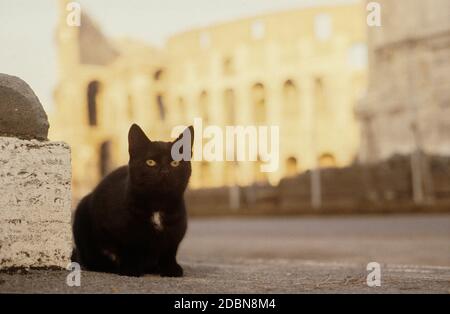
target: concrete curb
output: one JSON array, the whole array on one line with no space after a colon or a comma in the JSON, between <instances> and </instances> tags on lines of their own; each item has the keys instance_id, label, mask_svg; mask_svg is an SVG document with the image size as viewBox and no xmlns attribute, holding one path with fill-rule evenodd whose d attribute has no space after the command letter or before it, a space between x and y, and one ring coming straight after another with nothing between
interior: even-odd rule
<instances>
[{"instance_id":1,"label":"concrete curb","mask_svg":"<svg viewBox=\"0 0 450 314\"><path fill-rule=\"evenodd\" d=\"M0 93L0 115L0 129L3 135L7 134L15 137L8 137L0 136L0 269L37 267L42 268L55 267L66 267L70 259L71 247L71 166L70 148L67 144L60 142L39 141L32 138L41 139L47 137L48 124L46 115L39 101L27 84L16 77L1 75L0 86L4 93ZM23 130L19 127L24 124L28 125ZM12 111L19 112L15 114L4 114ZM26 95L23 97L17 97L13 95ZM25 134L28 139L21 139Z\"/></svg>"},{"instance_id":2,"label":"concrete curb","mask_svg":"<svg viewBox=\"0 0 450 314\"><path fill-rule=\"evenodd\" d=\"M0 185L1 189L0 202L0 268L19 267L34 267L57 266L65 267L69 261L71 246L71 227L70 223L71 185L70 148L65 143L32 141L0 137Z\"/></svg>"}]
</instances>

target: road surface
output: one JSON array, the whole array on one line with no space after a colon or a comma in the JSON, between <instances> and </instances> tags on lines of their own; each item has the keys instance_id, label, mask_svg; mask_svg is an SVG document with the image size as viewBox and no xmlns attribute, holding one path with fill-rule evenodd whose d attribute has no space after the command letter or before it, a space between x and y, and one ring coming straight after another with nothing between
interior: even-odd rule
<instances>
[{"instance_id":1,"label":"road surface","mask_svg":"<svg viewBox=\"0 0 450 314\"><path fill-rule=\"evenodd\" d=\"M82 271L80 287L67 287L66 282L67 271L33 270L19 274L0 273L0 292L80 293L89 292L133 293L137 292L150 293L450 293L450 214L433 215L342 216L330 217L243 218L197 219L190 221L188 233L180 248L179 260L185 271L185 278L162 278L152 275L136 278ZM381 267L381 287L368 287L365 279L369 273L366 269L368 262L378 262Z\"/></svg>"}]
</instances>

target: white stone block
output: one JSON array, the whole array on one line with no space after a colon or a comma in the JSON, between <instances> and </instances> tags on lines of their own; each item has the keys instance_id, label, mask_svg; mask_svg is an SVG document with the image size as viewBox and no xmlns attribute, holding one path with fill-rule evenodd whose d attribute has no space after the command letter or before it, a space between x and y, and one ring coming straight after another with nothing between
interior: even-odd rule
<instances>
[{"instance_id":1,"label":"white stone block","mask_svg":"<svg viewBox=\"0 0 450 314\"><path fill-rule=\"evenodd\" d=\"M71 221L71 172L70 149L66 143L31 140L22 140L11 137L0 137L0 268L23 267L47 267L56 266L65 268L69 262L72 244Z\"/></svg>"}]
</instances>

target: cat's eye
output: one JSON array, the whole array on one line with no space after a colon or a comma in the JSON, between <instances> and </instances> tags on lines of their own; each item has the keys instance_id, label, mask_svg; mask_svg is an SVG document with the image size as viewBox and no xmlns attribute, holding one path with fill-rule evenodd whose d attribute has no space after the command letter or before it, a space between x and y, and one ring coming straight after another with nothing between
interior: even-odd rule
<instances>
[{"instance_id":1,"label":"cat's eye","mask_svg":"<svg viewBox=\"0 0 450 314\"><path fill-rule=\"evenodd\" d=\"M146 164L151 167L155 166L156 164L156 162L154 160L150 159L146 161Z\"/></svg>"},{"instance_id":2,"label":"cat's eye","mask_svg":"<svg viewBox=\"0 0 450 314\"><path fill-rule=\"evenodd\" d=\"M174 167L175 167L179 166L180 162L179 161L175 161L175 160L171 162L171 166Z\"/></svg>"}]
</instances>

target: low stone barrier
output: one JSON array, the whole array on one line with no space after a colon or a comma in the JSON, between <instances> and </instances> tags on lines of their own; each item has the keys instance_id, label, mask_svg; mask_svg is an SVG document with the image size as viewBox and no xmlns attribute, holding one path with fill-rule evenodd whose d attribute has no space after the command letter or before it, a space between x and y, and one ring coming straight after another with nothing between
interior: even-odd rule
<instances>
[{"instance_id":1,"label":"low stone barrier","mask_svg":"<svg viewBox=\"0 0 450 314\"><path fill-rule=\"evenodd\" d=\"M47 117L37 97L28 85L19 78L0 73L0 269L32 267L66 267L71 254L71 176L70 147L65 143L47 141L48 124Z\"/></svg>"},{"instance_id":2,"label":"low stone barrier","mask_svg":"<svg viewBox=\"0 0 450 314\"><path fill-rule=\"evenodd\" d=\"M230 197L233 188L226 187L211 189L188 190L186 197L189 213L194 216L235 215L279 215L302 214L327 214L421 212L450 212L450 157L436 156L426 156L429 167L429 178L427 195L429 200L422 204L415 204L413 198L410 156L404 156L396 155L387 160L372 164L365 165L357 164L342 168L327 168L321 169L321 208L313 207L311 203L311 172L307 171L294 177L285 178L276 186L271 186L267 184L259 184L243 187L233 187L238 199L237 206L231 206Z\"/></svg>"}]
</instances>

